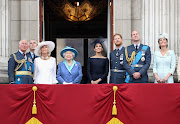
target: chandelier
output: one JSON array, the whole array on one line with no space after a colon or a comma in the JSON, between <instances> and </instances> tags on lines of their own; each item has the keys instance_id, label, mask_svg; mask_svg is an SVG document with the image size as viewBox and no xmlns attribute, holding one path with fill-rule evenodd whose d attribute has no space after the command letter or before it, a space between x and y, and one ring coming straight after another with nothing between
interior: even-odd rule
<instances>
[{"instance_id":1,"label":"chandelier","mask_svg":"<svg viewBox=\"0 0 180 124\"><path fill-rule=\"evenodd\" d=\"M61 0L61 2L57 2L57 0L56 1L56 2L52 0L49 0L48 5L49 3L50 8L58 14L59 16L63 16L66 20L74 22L79 22L86 21L90 20L101 13L104 8L106 4L106 0L93 0L90 2L89 0L85 0L81 2L75 1L72 2L72 0L71 1L65 0Z\"/></svg>"}]
</instances>

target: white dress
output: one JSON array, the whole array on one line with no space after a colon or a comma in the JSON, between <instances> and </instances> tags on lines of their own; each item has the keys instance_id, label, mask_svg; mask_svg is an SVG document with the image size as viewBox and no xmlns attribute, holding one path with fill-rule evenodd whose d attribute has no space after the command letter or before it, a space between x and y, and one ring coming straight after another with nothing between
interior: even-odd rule
<instances>
[{"instance_id":1,"label":"white dress","mask_svg":"<svg viewBox=\"0 0 180 124\"><path fill-rule=\"evenodd\" d=\"M174 51L170 50L168 50L166 54L163 57L160 51L155 51L154 56L153 71L153 73L157 73L158 76L162 79L169 73L173 74L168 78L167 83L174 83L173 76L175 70L176 62L176 57ZM156 79L155 78L155 83L157 83Z\"/></svg>"},{"instance_id":2,"label":"white dress","mask_svg":"<svg viewBox=\"0 0 180 124\"><path fill-rule=\"evenodd\" d=\"M34 83L37 84L55 84L57 83L56 76L56 59L54 57L50 57L50 59L46 60L44 60L39 57L35 59L34 62Z\"/></svg>"}]
</instances>

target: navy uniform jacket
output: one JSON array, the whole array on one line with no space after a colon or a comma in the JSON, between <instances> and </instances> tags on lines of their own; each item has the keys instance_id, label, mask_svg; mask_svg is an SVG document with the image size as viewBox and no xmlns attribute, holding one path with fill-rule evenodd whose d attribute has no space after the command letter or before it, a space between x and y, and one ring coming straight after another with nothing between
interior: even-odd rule
<instances>
[{"instance_id":1,"label":"navy uniform jacket","mask_svg":"<svg viewBox=\"0 0 180 124\"><path fill-rule=\"evenodd\" d=\"M30 51L29 53L28 51L27 56L31 58L34 64L34 59L38 57L38 55L37 57L34 53L34 58L32 57Z\"/></svg>"},{"instance_id":2,"label":"navy uniform jacket","mask_svg":"<svg viewBox=\"0 0 180 124\"><path fill-rule=\"evenodd\" d=\"M19 64L16 62L14 57L12 53L10 56L10 58L8 62L8 72L9 80L10 84L12 82L16 84L33 84L33 80L32 76L28 75L15 75L16 72L15 71L16 67L20 65L21 64ZM32 60L33 59L29 58L30 57L26 55L27 57L26 66L23 62L22 66L16 71L26 71L31 73L33 72L32 69L33 63L32 65ZM25 59L25 57L18 51L19 52L15 53L16 59L19 60Z\"/></svg>"},{"instance_id":3,"label":"navy uniform jacket","mask_svg":"<svg viewBox=\"0 0 180 124\"><path fill-rule=\"evenodd\" d=\"M124 60L124 67L130 76L130 78L129 82L136 83L147 83L148 81L148 77L147 72L150 66L151 60L151 53L149 45L147 49L145 52L145 57L144 55L145 60L143 61L140 59L137 64L142 65L144 66L140 67L134 67L134 69L131 68L131 66L129 66L127 61L125 57ZM128 57L130 58L133 51L135 51L137 52L136 53L138 53L140 51L142 51L143 44L140 44L139 49L136 51L135 47L134 48L134 44L131 45L127 47ZM134 72L139 72L141 74L141 78L136 80L137 79L134 79L132 75L133 75Z\"/></svg>"},{"instance_id":4,"label":"navy uniform jacket","mask_svg":"<svg viewBox=\"0 0 180 124\"><path fill-rule=\"evenodd\" d=\"M110 53L110 67L111 71L110 75L111 73L110 78L110 83L114 83L119 84L124 83L126 72L123 66L123 60L125 55L124 50L125 52L125 48L123 46L122 48L118 53L117 55L117 51L116 49ZM114 72L115 69L120 70L124 70L124 72ZM121 56L121 61L120 59Z\"/></svg>"},{"instance_id":5,"label":"navy uniform jacket","mask_svg":"<svg viewBox=\"0 0 180 124\"><path fill-rule=\"evenodd\" d=\"M34 62L35 58L39 57L40 56L36 56L34 53L34 57L32 56L30 52L29 51L26 55L31 58L33 63L32 62L31 68L32 66L32 74L34 70Z\"/></svg>"}]
</instances>

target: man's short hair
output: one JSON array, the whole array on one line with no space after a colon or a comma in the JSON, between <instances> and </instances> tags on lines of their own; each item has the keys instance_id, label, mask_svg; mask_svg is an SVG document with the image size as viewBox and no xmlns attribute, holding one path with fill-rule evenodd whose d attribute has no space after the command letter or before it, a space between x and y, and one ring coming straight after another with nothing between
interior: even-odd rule
<instances>
[{"instance_id":1,"label":"man's short hair","mask_svg":"<svg viewBox=\"0 0 180 124\"><path fill-rule=\"evenodd\" d=\"M19 43L20 45L22 41L25 40L29 43L29 41L25 39L22 40L20 40Z\"/></svg>"},{"instance_id":2,"label":"man's short hair","mask_svg":"<svg viewBox=\"0 0 180 124\"><path fill-rule=\"evenodd\" d=\"M122 40L122 38L121 34L117 33L113 35L113 40L114 38L114 37L118 35L118 37L119 35Z\"/></svg>"}]
</instances>

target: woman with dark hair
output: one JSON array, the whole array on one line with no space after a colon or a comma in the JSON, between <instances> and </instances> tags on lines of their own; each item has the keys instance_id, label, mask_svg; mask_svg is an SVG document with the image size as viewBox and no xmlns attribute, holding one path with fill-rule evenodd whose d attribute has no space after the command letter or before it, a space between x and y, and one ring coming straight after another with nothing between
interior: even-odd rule
<instances>
[{"instance_id":1,"label":"woman with dark hair","mask_svg":"<svg viewBox=\"0 0 180 124\"><path fill-rule=\"evenodd\" d=\"M173 50L168 50L168 35L165 33L159 35L158 40L160 50L159 51L155 51L154 56L153 71L155 78L155 83L174 83L173 76L173 74L175 70L176 63L176 59L175 54Z\"/></svg>"},{"instance_id":2,"label":"woman with dark hair","mask_svg":"<svg viewBox=\"0 0 180 124\"><path fill-rule=\"evenodd\" d=\"M93 56L89 58L88 59L87 69L87 73L89 80L90 83L93 84L98 84L107 83L107 78L109 70L109 61L107 57L105 57L102 55L103 47L101 38L96 39L93 43L94 45L94 51L96 52L95 56Z\"/></svg>"}]
</instances>

